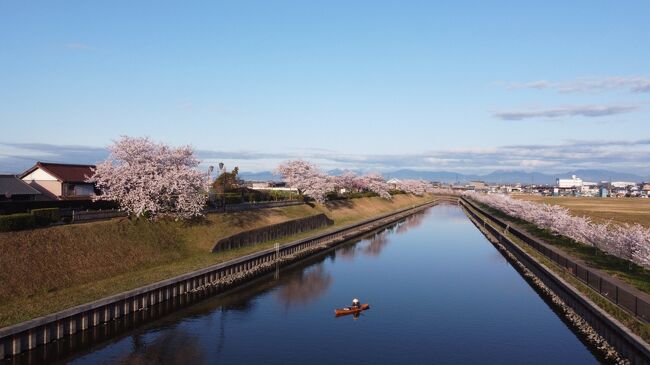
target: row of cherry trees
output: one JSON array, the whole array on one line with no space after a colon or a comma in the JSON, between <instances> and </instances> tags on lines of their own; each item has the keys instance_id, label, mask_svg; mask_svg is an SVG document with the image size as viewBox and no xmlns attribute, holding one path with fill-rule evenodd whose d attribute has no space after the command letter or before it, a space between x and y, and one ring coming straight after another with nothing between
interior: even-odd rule
<instances>
[{"instance_id":1,"label":"row of cherry trees","mask_svg":"<svg viewBox=\"0 0 650 365\"><path fill-rule=\"evenodd\" d=\"M497 209L509 215L535 224L539 227L570 238L577 242L593 246L612 255L628 260L650 269L650 230L638 224L600 224L593 222L588 217L580 217L571 215L568 209L555 205L531 202L514 199L508 196L496 194L465 193L472 199Z\"/></svg>"},{"instance_id":2,"label":"row of cherry trees","mask_svg":"<svg viewBox=\"0 0 650 365\"><path fill-rule=\"evenodd\" d=\"M343 189L349 192L361 192L368 191L378 194L381 198L390 199L392 197L390 193L391 187L380 174L374 173L358 176L353 172L349 171L337 176L327 174L314 164L303 160L291 160L283 163L278 166L276 170L276 174L280 175L289 186L298 190L299 194L307 196L320 203L326 201L328 194ZM420 195L427 193L431 188L431 184L421 180L401 180L394 188L411 194Z\"/></svg>"},{"instance_id":3,"label":"row of cherry trees","mask_svg":"<svg viewBox=\"0 0 650 365\"><path fill-rule=\"evenodd\" d=\"M200 161L195 157L193 149L189 146L174 147L161 143L156 143L147 138L136 138L124 136L108 148L110 154L107 160L97 165L93 176L87 178L102 192L94 199L116 201L129 216L153 218L168 216L177 219L188 219L202 215L206 204L210 181L208 174L198 169ZM281 164L277 170L289 186L296 188L300 194L308 196L319 202L325 202L328 193L344 189L351 192L370 191L390 200L389 186L380 174L371 174L360 176L347 172L339 176L330 176L319 169L316 165L298 159ZM413 180L404 180L394 188L420 196L431 188L427 182Z\"/></svg>"}]
</instances>

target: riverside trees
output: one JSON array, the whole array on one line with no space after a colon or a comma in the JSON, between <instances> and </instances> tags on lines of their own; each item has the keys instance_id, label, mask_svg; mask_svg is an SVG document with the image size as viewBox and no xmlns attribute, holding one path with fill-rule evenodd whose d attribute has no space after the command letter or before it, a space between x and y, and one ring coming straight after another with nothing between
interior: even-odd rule
<instances>
[{"instance_id":1,"label":"riverside trees","mask_svg":"<svg viewBox=\"0 0 650 365\"><path fill-rule=\"evenodd\" d=\"M300 195L308 196L321 203L327 199L328 193L343 190L347 192L372 192L385 199L392 199L390 192L391 187L380 174L374 173L358 176L353 172L348 171L338 176L330 176L312 163L302 160L291 160L280 164L276 170L276 174L280 175L289 186L297 189ZM404 180L395 184L394 189L417 195L422 195L432 190L432 184L422 180Z\"/></svg>"},{"instance_id":2,"label":"riverside trees","mask_svg":"<svg viewBox=\"0 0 650 365\"><path fill-rule=\"evenodd\" d=\"M570 238L577 242L593 246L612 255L628 260L646 268L650 268L650 230L638 224L628 224L616 225L608 223L604 224L593 223L588 217L579 217L571 215L568 209L559 206L525 201L514 199L504 195L472 193L465 194L472 199L497 209L509 215L532 223L544 229Z\"/></svg>"},{"instance_id":3,"label":"riverside trees","mask_svg":"<svg viewBox=\"0 0 650 365\"><path fill-rule=\"evenodd\" d=\"M187 219L201 215L207 199L208 175L197 170L199 162L190 146L172 147L162 143L154 143L148 138L135 138L124 136L108 148L110 154L107 160L97 165L94 175L90 179L102 193L94 199L116 201L127 214L138 217L143 216L151 219L164 216Z\"/></svg>"},{"instance_id":4,"label":"riverside trees","mask_svg":"<svg viewBox=\"0 0 650 365\"><path fill-rule=\"evenodd\" d=\"M334 191L334 180L315 165L309 162L302 160L292 160L281 164L276 168L276 173L282 176L285 182L290 186L298 190L298 194L308 196L320 203L325 202L327 193Z\"/></svg>"}]
</instances>

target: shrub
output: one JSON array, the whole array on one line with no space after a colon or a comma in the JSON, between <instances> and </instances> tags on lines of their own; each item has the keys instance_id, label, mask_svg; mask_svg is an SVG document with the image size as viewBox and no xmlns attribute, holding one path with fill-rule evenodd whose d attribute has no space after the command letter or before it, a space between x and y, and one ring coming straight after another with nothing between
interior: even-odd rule
<instances>
[{"instance_id":1,"label":"shrub","mask_svg":"<svg viewBox=\"0 0 650 365\"><path fill-rule=\"evenodd\" d=\"M31 214L27 213L19 213L16 214L0 216L0 232L14 231L27 229L31 229L36 227L36 223L35 216Z\"/></svg>"},{"instance_id":2,"label":"shrub","mask_svg":"<svg viewBox=\"0 0 650 365\"><path fill-rule=\"evenodd\" d=\"M46 226L59 221L60 217L59 208L42 208L40 209L34 209L30 212L35 218L35 224L38 226Z\"/></svg>"}]
</instances>

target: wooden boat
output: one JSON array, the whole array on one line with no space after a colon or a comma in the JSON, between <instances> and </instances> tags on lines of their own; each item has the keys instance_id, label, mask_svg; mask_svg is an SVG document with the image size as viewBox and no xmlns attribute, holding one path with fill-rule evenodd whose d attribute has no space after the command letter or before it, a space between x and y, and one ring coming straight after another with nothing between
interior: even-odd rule
<instances>
[{"instance_id":1,"label":"wooden boat","mask_svg":"<svg viewBox=\"0 0 650 365\"><path fill-rule=\"evenodd\" d=\"M337 316L341 316L351 314L359 313L370 308L369 304L362 304L359 308L347 307L336 309L335 310L335 315Z\"/></svg>"}]
</instances>

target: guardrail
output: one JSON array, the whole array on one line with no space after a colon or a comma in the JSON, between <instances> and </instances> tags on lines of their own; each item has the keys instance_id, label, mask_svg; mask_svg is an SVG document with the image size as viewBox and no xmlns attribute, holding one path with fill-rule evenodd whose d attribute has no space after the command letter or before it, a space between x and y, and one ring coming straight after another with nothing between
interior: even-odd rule
<instances>
[{"instance_id":1,"label":"guardrail","mask_svg":"<svg viewBox=\"0 0 650 365\"><path fill-rule=\"evenodd\" d=\"M303 239L254 253L223 263L210 266L199 270L71 308L45 316L0 329L0 359L14 356L37 347L121 318L127 315L196 291L216 283L227 283L218 287L223 289L260 275L270 272L273 268L273 264L288 258L292 260L302 258L301 252L309 255L403 218L437 204L437 200L386 214Z\"/></svg>"},{"instance_id":2,"label":"guardrail","mask_svg":"<svg viewBox=\"0 0 650 365\"><path fill-rule=\"evenodd\" d=\"M492 215L469 200L463 197L461 198L463 202L470 205L497 225L532 247L558 265L564 268L574 276L607 299L638 318L646 322L650 322L650 295L644 293L617 279L613 278L597 269L591 268L582 263L558 249L535 238L517 228L511 226L502 220Z\"/></svg>"}]
</instances>

